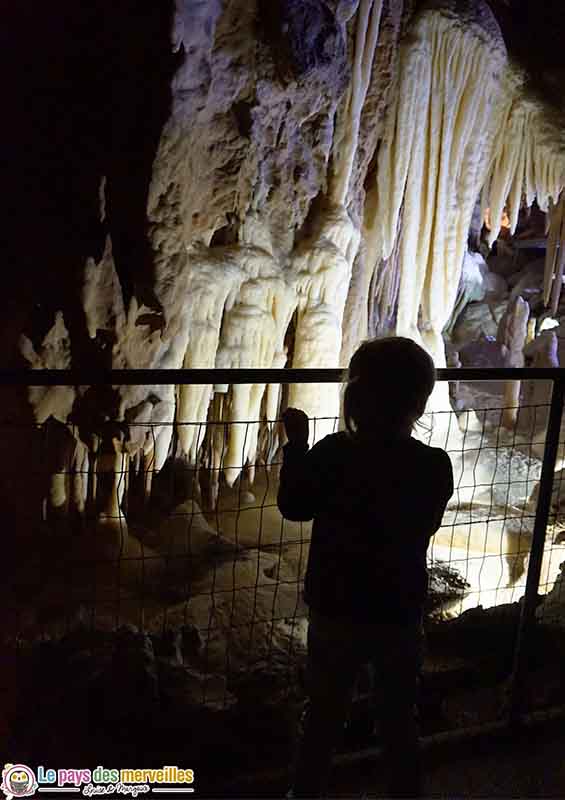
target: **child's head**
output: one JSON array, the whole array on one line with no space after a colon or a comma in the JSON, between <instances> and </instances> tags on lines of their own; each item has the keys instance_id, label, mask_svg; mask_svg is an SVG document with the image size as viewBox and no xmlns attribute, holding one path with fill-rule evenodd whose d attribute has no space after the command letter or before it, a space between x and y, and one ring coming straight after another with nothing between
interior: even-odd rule
<instances>
[{"instance_id":1,"label":"child's head","mask_svg":"<svg viewBox=\"0 0 565 800\"><path fill-rule=\"evenodd\" d=\"M435 383L435 369L432 358L412 340L400 337L367 340L357 350L350 361L348 379L344 396L344 413L346 425L350 432L368 433L383 429L390 433L409 429L422 415Z\"/></svg>"}]
</instances>

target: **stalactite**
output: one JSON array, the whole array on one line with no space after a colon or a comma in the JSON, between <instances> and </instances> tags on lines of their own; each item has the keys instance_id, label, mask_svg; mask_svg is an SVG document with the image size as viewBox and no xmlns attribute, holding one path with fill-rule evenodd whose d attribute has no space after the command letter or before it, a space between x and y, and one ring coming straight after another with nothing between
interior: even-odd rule
<instances>
[{"instance_id":1,"label":"stalactite","mask_svg":"<svg viewBox=\"0 0 565 800\"><path fill-rule=\"evenodd\" d=\"M345 205L348 195L353 167L359 142L361 115L368 91L378 40L384 0L361 0L356 19L356 30L352 77L347 94L347 111L341 135L342 141L336 148L334 158L336 162L334 186L330 195L333 202L339 205Z\"/></svg>"},{"instance_id":2,"label":"stalactite","mask_svg":"<svg viewBox=\"0 0 565 800\"><path fill-rule=\"evenodd\" d=\"M491 228L489 234L489 244L493 243L499 235L503 209L507 204L513 184L519 187L521 178L518 174L519 155L523 148L526 157L523 165L524 175L526 170L529 137L527 136L526 119L524 110L518 101L516 85L519 79L516 75L513 81L507 79L502 81L503 91L502 110L499 114L499 128L493 142L492 151L483 190L483 209L490 208ZM512 209L509 214L512 220L517 219L516 201L513 197ZM521 196L519 191L518 210Z\"/></svg>"},{"instance_id":3,"label":"stalactite","mask_svg":"<svg viewBox=\"0 0 565 800\"><path fill-rule=\"evenodd\" d=\"M359 245L360 235L344 207L330 205L321 213L316 230L312 237L303 243L295 255L294 264L299 290L299 300L293 363L294 368L305 368L314 364L319 368L339 366L338 361L341 349L343 316L352 267ZM339 386L330 384L321 388L315 384L292 384L289 388L289 404L303 409L312 418L327 418L312 427L311 434L313 439L317 440L333 430L335 426L333 418L339 414Z\"/></svg>"},{"instance_id":4,"label":"stalactite","mask_svg":"<svg viewBox=\"0 0 565 800\"><path fill-rule=\"evenodd\" d=\"M337 112L343 89L334 86L348 74L345 64L320 83L326 102L311 108L310 98L267 78L260 87L252 72L242 79L256 52L242 38L241 87L234 79L214 106L214 80L220 86L212 41L207 35L203 89L192 111L202 118L194 131L180 113L163 134L158 160L160 171L149 194L157 279L155 292L164 310L161 329L135 298L124 308L109 236L101 263L87 262L82 298L88 336L110 341L112 366L126 368L284 367L288 361L284 340L293 312L298 311L293 363L295 367L341 367L369 328L367 307L355 318L355 305L372 293L374 332L388 333L395 319L397 333L423 343L439 366L445 365L442 332L454 306L473 208L480 191L493 219L491 238L496 238L502 210L506 205L514 229L524 194L529 205L536 197L541 208L556 204L564 182L565 166L552 125L543 125L544 109L524 95L524 76L508 67L506 51L494 24L484 26L469 10L474 3L430 2L414 18L396 60L384 58L391 93L382 139L364 137L386 48L397 44L392 34L381 37L392 16L390 5L378 0L351 2L351 78L341 115ZM129 454L143 453L149 493L152 473L161 469L170 454L174 422L177 426L179 454L196 464L215 388L209 385L171 387L121 387L119 420L131 423ZM222 423L227 424L225 441L214 440L212 462L232 484L246 465L253 471L262 414L273 420L279 412L280 386L216 387ZM33 368L70 366L69 336L61 313L40 345L22 337L21 350ZM553 212L545 280L545 303L555 310L560 294L565 257L565 219L562 200ZM339 387L291 386L288 402L303 407L310 416L331 418L316 429L316 439L332 428L339 409ZM254 136L266 137L254 159L278 149L285 135L283 117L297 106L294 134L298 145L281 160L281 178L262 174L257 164L245 163L245 153ZM74 389L30 389L36 421L42 423L52 415L66 424L76 398ZM286 206L272 225L269 196L277 194L277 181L300 187L303 197L287 212L292 222L283 233ZM73 501L80 510L85 489L77 476L73 488L55 476L52 485L53 504ZM324 198L311 235L291 244L315 195ZM346 11L336 12L334 44L343 40ZM304 178L301 159L316 152L316 171ZM447 409L447 387L439 387L436 408ZM82 460L92 469L91 488L97 480L93 452ZM240 99L257 86L257 108ZM208 130L213 144L206 150L195 138ZM355 303L343 314L350 286L355 289ZM222 16L219 4L215 12L211 31ZM230 235L214 236L223 224ZM371 182L362 185L370 163ZM182 102L193 102L190 90ZM211 167L200 157L207 152Z\"/></svg>"},{"instance_id":5,"label":"stalactite","mask_svg":"<svg viewBox=\"0 0 565 800\"><path fill-rule=\"evenodd\" d=\"M508 66L504 44L492 32L469 22L463 27L448 8L427 9L417 17L401 50L398 83L379 153L376 184L369 189L366 206L365 239L377 263L390 257L396 240L400 210L403 206L402 233L398 263L400 281L396 331L427 346L438 366L445 365L442 332L455 301L475 198L482 192L482 205L490 207L492 222L491 241L497 237L503 208L508 205L512 229L516 226L524 189L529 203L536 197L541 206L560 193L565 166L555 134L544 129L539 105L523 96L524 75Z\"/></svg>"},{"instance_id":6,"label":"stalactite","mask_svg":"<svg viewBox=\"0 0 565 800\"><path fill-rule=\"evenodd\" d=\"M500 59L500 53L493 53L483 37L446 29L440 24L437 31L440 64L445 64L439 77L434 71L434 93L439 92L445 98L443 109L432 107L429 137L441 137L438 162L428 165L429 177L437 169L437 178L429 182L424 203L430 211L423 225L431 232L419 238L416 259L426 272L421 296L424 336L424 341L439 367L445 363L441 334L455 302L475 199L479 192L484 156L483 143L488 134L489 110L497 98L497 87L493 79L493 70ZM403 269L400 292L402 296Z\"/></svg>"},{"instance_id":7,"label":"stalactite","mask_svg":"<svg viewBox=\"0 0 565 800\"><path fill-rule=\"evenodd\" d=\"M516 228L520 208L524 198L528 208L536 200L541 210L547 211L550 203L556 204L565 182L565 156L559 137L545 121L546 111L536 102L524 95L524 75L510 70L505 83L506 111L502 118L503 124L494 142L492 162L485 183L483 207L489 207L492 224L488 239L491 246L499 235L503 208L507 205L512 234Z\"/></svg>"},{"instance_id":8,"label":"stalactite","mask_svg":"<svg viewBox=\"0 0 565 800\"><path fill-rule=\"evenodd\" d=\"M341 194L334 191L337 182L331 180L329 195L335 203L343 203L362 230L361 243L353 266L343 321L342 349L339 364L347 365L354 351L369 334L372 302L370 298L371 284L375 270L382 260L369 231L373 217L368 210L374 201L370 176L376 174L376 156L382 144L382 138L388 105L395 102L395 80L398 64L398 46L403 16L411 3L380 3L375 1L360 3L350 37L353 67L352 79L342 113L338 115L333 154L333 176L348 176L348 190L341 182ZM349 150L344 145L344 141L350 146ZM355 153L351 150L354 143Z\"/></svg>"},{"instance_id":9,"label":"stalactite","mask_svg":"<svg viewBox=\"0 0 565 800\"><path fill-rule=\"evenodd\" d=\"M418 323L419 311L423 305L425 341L439 365L443 362L443 350L440 340L446 309L451 306L456 294L463 254L460 232L465 228L465 244L475 197L479 192L484 156L484 140L488 133L489 111L497 98L493 94L493 74L501 59L501 54L486 47L487 38L478 30L462 31L451 18L436 12L421 15L409 43L402 47L396 107L391 110L387 131L379 156L374 222L368 228L384 259L389 258L395 245L400 209L404 203L401 250L399 259L400 275L397 333L424 342Z\"/></svg>"},{"instance_id":10,"label":"stalactite","mask_svg":"<svg viewBox=\"0 0 565 800\"><path fill-rule=\"evenodd\" d=\"M286 279L271 252L247 243L239 249L240 266L245 277L235 298L225 308L221 334L215 365L219 368L269 368L283 364L286 359L284 338L296 305L295 289ZM227 446L223 459L223 469L228 483L232 485L242 468L255 457L261 408L266 386L262 385L239 384L231 386L230 401L224 411L224 420L230 425Z\"/></svg>"},{"instance_id":11,"label":"stalactite","mask_svg":"<svg viewBox=\"0 0 565 800\"><path fill-rule=\"evenodd\" d=\"M369 318L369 331L371 336L382 336L394 328L395 315L398 297L400 278L399 260L401 237L397 235L395 246L393 251L388 259L383 259L374 271L370 292L371 311ZM400 235L402 214L399 218L399 233Z\"/></svg>"},{"instance_id":12,"label":"stalactite","mask_svg":"<svg viewBox=\"0 0 565 800\"><path fill-rule=\"evenodd\" d=\"M463 27L449 9L428 9L418 16L401 48L398 83L378 156L376 186L369 190L365 228L378 258L389 259L397 243L400 213L402 208L402 222L398 258L399 285L396 324L396 334L411 338L428 349L438 367L446 365L442 334L455 302L474 205L488 170L490 145L495 135L495 119L502 94L499 77L507 59L503 42L478 25L470 23ZM430 401L429 411L450 412L448 385L438 385ZM446 412L433 418L435 426L449 420ZM438 436L445 444L445 431L437 429Z\"/></svg>"},{"instance_id":13,"label":"stalactite","mask_svg":"<svg viewBox=\"0 0 565 800\"><path fill-rule=\"evenodd\" d=\"M187 321L188 339L183 362L183 369L206 368L215 368L223 315L229 296L236 296L245 276L234 253L228 248L214 249L207 248L193 252L191 267L186 290L187 299L190 298L190 317ZM199 425L206 421L212 390L212 385L184 385L179 387L176 419L181 453L186 453L194 463L196 457Z\"/></svg>"}]
</instances>

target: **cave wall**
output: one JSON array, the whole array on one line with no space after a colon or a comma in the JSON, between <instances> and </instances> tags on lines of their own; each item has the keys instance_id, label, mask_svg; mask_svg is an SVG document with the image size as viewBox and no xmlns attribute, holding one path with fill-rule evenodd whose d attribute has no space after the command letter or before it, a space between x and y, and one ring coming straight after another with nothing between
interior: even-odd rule
<instances>
[{"instance_id":1,"label":"cave wall","mask_svg":"<svg viewBox=\"0 0 565 800\"><path fill-rule=\"evenodd\" d=\"M34 265L32 280L14 280L19 312L4 342L4 362L41 368L90 367L339 366L344 312L353 317L364 301L365 285L348 291L358 256L366 181L382 129L397 53L397 44L410 4L341 1L219 2L169 3L140 13L127 1L80 10L70 4L39 45L47 62L56 54L49 86L29 127L54 123L38 144L32 136L26 178L43 207L39 235L44 244L42 263ZM131 422L157 423L165 419L206 421L212 387L122 387L111 397L81 386L75 390L31 390L34 420L80 420L82 441L99 432L100 415L87 424L94 408ZM226 420L259 416L262 406L274 417L278 409L278 391L273 387L234 387L226 404ZM338 394L320 404L319 392L304 390L294 400L316 415L336 406ZM157 468L163 465L170 443L170 425L156 439ZM241 437L236 434L226 456L226 470L241 461ZM186 428L181 430L181 450L194 458L195 444Z\"/></svg>"},{"instance_id":2,"label":"cave wall","mask_svg":"<svg viewBox=\"0 0 565 800\"><path fill-rule=\"evenodd\" d=\"M485 205L501 208L509 200L514 219L523 195L547 208L558 198L564 176L561 142L537 101L523 93L524 77L511 66L497 22L484 2L359 0L178 0L140 9L129 0L108 4L99 0L86 8L64 3L58 16L19 10L18 24L31 35L24 89L37 101L26 108L24 131L25 168L18 172L19 186L37 212L33 234L41 244L40 257L26 251L26 269L9 273L14 302L4 318L3 364L30 367L335 367L344 365L359 342L369 334L399 331L425 343L441 366L444 358L441 334L455 303L472 212L481 189ZM31 390L8 399L9 420L74 422L81 446L90 447L106 416L124 423L108 445L142 453L160 470L169 454L173 427L162 422L206 422L215 387L149 387ZM224 421L276 416L280 401L278 387L232 387L219 402ZM235 424L226 451L211 456L233 483L243 459L254 460L258 428L248 436ZM287 399L313 416L333 416L339 409L338 391L295 386ZM199 444L194 428L179 428L179 454L195 459ZM22 241L29 224L18 220Z\"/></svg>"}]
</instances>

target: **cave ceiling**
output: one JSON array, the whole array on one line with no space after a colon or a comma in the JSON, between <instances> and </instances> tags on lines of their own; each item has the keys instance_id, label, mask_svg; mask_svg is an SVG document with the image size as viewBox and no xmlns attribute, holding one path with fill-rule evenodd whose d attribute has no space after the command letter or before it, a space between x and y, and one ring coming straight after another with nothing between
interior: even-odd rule
<instances>
[{"instance_id":1,"label":"cave ceiling","mask_svg":"<svg viewBox=\"0 0 565 800\"><path fill-rule=\"evenodd\" d=\"M565 39L565 9L561 0L550 0L540 3L535 0L492 0L491 6L500 26L511 57L527 71L531 88L552 105L561 111L565 110L565 50L563 46Z\"/></svg>"},{"instance_id":2,"label":"cave ceiling","mask_svg":"<svg viewBox=\"0 0 565 800\"><path fill-rule=\"evenodd\" d=\"M152 163L171 112L173 85L191 48L198 49L198 26L205 17L201 37L206 38L211 21L231 4L215 0L178 2L192 22L196 38L183 48L169 46L175 10L173 0L141 6L131 0L95 0L85 5L65 0L56 6L12 4L5 35L6 52L14 61L7 93L17 112L8 132L12 156L6 165L6 195L9 199L7 249L6 289L14 301L3 315L2 363L21 363L16 341L23 330L39 343L51 327L55 310L66 307L66 323L81 331L72 342L89 339L80 313L73 319L80 286L77 266L88 257L102 259L107 233L111 235L114 256L126 305L136 289L148 307L159 305L152 295L154 268L147 235L129 236L132 229L149 235L146 211ZM236 131L219 130L218 136L233 135L233 156L224 169L238 170L248 147L256 93L241 64L261 58L260 49L266 42L273 55L273 80L280 80L280 90L272 103L295 103L296 97L285 97L287 82L314 74L319 82L319 96L333 99L320 101L319 127L327 106L333 108L348 79L344 58L343 29L359 5L355 0L264 1L253 3L230 3L242 11L233 15L232 31L247 28L260 44L246 47L244 41L230 68L233 82L249 80L234 108ZM542 101L560 126L565 103L565 17L560 0L492 0L489 4L501 28L511 58L527 72L527 88ZM295 210L299 218L320 186L324 163L305 160L308 169L289 173L307 189ZM411 15L426 3L384 1L385 19L393 19L396 9L402 7L402 24L387 22L383 32L406 30ZM235 233L228 194L221 203L210 194L209 205L216 203L227 218L212 243L228 243ZM377 128L362 144L356 178L363 172L372 176L371 151L379 141ZM279 197L279 208L292 208L287 177L274 186L268 199ZM100 225L100 176L106 176L106 224ZM327 142L306 143L328 159L331 130L323 130ZM282 163L270 155L274 182ZM191 212L191 224L198 229L200 208ZM257 7L257 21L249 23L247 9ZM370 101L383 113L376 94ZM191 86L184 90L189 109ZM454 0L455 9L471 4ZM390 33L387 47L399 40ZM77 353L79 360L89 356L85 351ZM226 99L234 87L226 84ZM312 100L304 93L304 108Z\"/></svg>"}]
</instances>

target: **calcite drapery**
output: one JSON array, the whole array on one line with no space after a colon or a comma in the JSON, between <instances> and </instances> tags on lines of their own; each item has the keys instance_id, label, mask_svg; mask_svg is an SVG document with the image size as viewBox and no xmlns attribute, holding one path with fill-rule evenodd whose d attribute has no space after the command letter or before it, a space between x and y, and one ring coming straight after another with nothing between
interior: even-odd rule
<instances>
[{"instance_id":1,"label":"calcite drapery","mask_svg":"<svg viewBox=\"0 0 565 800\"><path fill-rule=\"evenodd\" d=\"M564 173L560 139L540 104L525 96L523 76L511 67L495 20L482 2L434 0L412 14L412 4L369 0L242 2L177 0L159 102L169 110L149 171L147 222L155 280L149 292L145 264L131 299L125 286L124 253L129 240L134 254L145 253L139 239L146 231L118 229L130 218L122 209L116 218L117 179L100 177L100 217L111 234L85 265L81 293L87 339L79 350L102 353L108 367L344 366L356 345L371 332L369 320L380 320L379 332L395 331L424 343L440 366L444 363L442 331L454 305L471 216L481 187L495 219L506 202L514 225L523 189L528 203L536 196L541 207L558 200ZM196 460L214 387L153 388L118 387L120 417L130 424L129 454L141 449L158 470L170 452L174 422L178 424L178 452ZM277 388L233 387L222 406L226 423L277 413ZM255 459L257 429L250 428L244 448L241 428L234 424L222 461L231 483L244 463ZM338 391L293 387L289 399L313 415L332 416L339 410ZM65 420L75 395L47 391L30 398L40 420L49 408ZM68 325L72 345L82 328L65 307L47 337L58 337L61 324ZM46 337L22 349L32 366L41 366L33 354L49 345ZM295 314L294 352L285 353L285 336ZM559 264L552 265L554 296L559 284ZM62 350L54 366L70 365Z\"/></svg>"}]
</instances>

